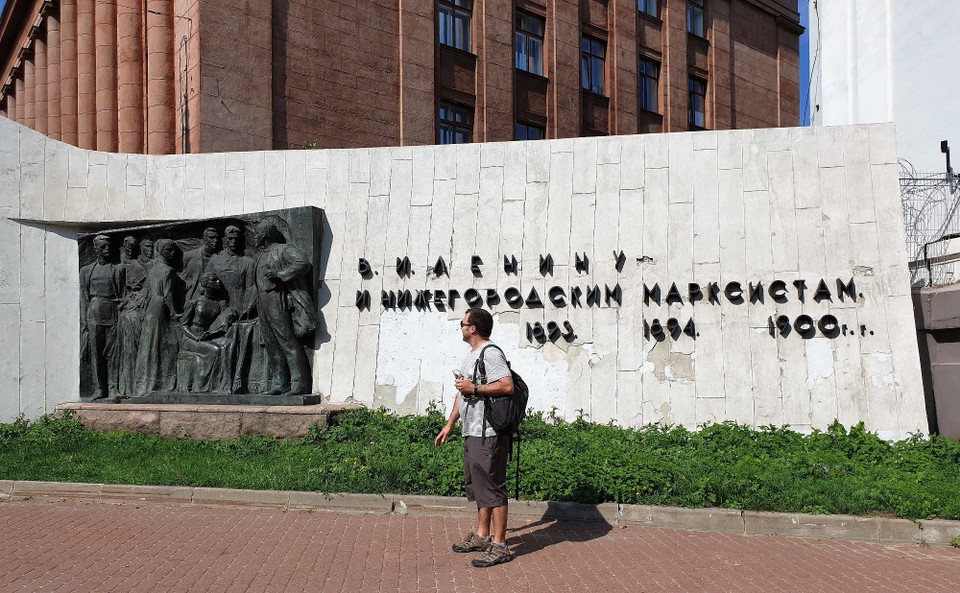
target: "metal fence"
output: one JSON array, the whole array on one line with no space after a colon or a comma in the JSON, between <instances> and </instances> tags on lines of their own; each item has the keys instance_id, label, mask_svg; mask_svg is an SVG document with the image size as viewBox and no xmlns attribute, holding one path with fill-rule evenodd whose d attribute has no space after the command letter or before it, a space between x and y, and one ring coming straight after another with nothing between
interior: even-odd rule
<instances>
[{"instance_id":1,"label":"metal fence","mask_svg":"<svg viewBox=\"0 0 960 593\"><path fill-rule=\"evenodd\" d=\"M908 254L911 273L911 282L914 287L949 284L960 279L960 249L960 214L958 210L960 199L956 177L944 172L918 172L906 159L900 159L900 185Z\"/></svg>"}]
</instances>

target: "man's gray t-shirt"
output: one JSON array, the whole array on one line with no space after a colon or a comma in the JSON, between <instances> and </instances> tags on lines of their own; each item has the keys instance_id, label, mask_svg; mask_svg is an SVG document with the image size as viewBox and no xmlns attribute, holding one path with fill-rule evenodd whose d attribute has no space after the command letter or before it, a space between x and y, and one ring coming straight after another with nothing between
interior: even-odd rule
<instances>
[{"instance_id":1,"label":"man's gray t-shirt","mask_svg":"<svg viewBox=\"0 0 960 593\"><path fill-rule=\"evenodd\" d=\"M485 405L482 398L468 403L461 393L459 409L462 421L464 437L471 436L496 436L494 429L488 425L484 431L483 422ZM491 347L485 351L483 360L486 373L486 385L511 375L511 373L504 355L499 348ZM484 347L492 344L492 342L485 342L475 350L468 353L461 365L460 371L468 381L474 382L474 372L477 359Z\"/></svg>"}]
</instances>

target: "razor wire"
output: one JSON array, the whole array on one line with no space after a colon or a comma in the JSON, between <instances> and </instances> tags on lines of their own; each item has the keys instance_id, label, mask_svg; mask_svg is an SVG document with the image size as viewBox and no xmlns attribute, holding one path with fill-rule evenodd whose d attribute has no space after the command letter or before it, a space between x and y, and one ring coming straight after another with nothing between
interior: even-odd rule
<instances>
[{"instance_id":1,"label":"razor wire","mask_svg":"<svg viewBox=\"0 0 960 593\"><path fill-rule=\"evenodd\" d=\"M944 239L960 232L960 222L956 216L960 200L956 179L951 174L942 172L919 172L907 159L899 159L900 173L899 177L908 259L911 263L911 283L913 287L949 284L957 281L960 268L955 272L955 262L930 263L948 252L950 242Z\"/></svg>"}]
</instances>

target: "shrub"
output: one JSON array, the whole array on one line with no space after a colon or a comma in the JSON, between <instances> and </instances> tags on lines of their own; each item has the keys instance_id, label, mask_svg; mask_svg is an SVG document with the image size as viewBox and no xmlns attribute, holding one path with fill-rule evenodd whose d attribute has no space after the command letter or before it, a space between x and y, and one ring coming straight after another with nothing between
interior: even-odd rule
<instances>
[{"instance_id":1,"label":"shrub","mask_svg":"<svg viewBox=\"0 0 960 593\"><path fill-rule=\"evenodd\" d=\"M731 422L709 425L696 432L680 427L647 426L635 429L590 423L581 418L569 423L552 413L531 413L523 424L521 498L588 503L612 502L693 507L708 506L786 512L868 514L882 512L912 519L960 518L960 443L936 436L928 438L919 435L894 443L884 441L859 424L848 429L837 423L807 436L779 427L748 428ZM360 409L337 414L329 427L313 427L305 438L284 441L262 436L245 436L229 441L189 441L126 433L96 433L68 415L0 425L0 479L18 479L374 493L386 492L462 496L462 438L456 432L442 448L432 444L446 420L436 409L425 415L401 417L386 411ZM508 471L508 489L513 493L513 461Z\"/></svg>"}]
</instances>

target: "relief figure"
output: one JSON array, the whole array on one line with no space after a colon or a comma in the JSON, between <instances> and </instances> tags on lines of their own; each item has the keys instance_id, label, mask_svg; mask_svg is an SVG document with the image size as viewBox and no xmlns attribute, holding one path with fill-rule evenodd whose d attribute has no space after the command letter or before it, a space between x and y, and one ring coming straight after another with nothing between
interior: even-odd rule
<instances>
[{"instance_id":1,"label":"relief figure","mask_svg":"<svg viewBox=\"0 0 960 593\"><path fill-rule=\"evenodd\" d=\"M118 316L118 306L124 294L125 276L123 266L110 262L111 249L109 236L98 235L93 242L97 261L80 268L81 316L84 324L81 339L82 349L81 356L85 353L89 357L93 384L93 399L100 399L118 394L117 357L110 355L114 349L113 342L116 338L115 332Z\"/></svg>"},{"instance_id":2,"label":"relief figure","mask_svg":"<svg viewBox=\"0 0 960 593\"><path fill-rule=\"evenodd\" d=\"M257 312L259 320L259 336L266 358L265 368L261 362L251 369L251 381L255 377L265 381L265 392L269 394L305 394L311 391L311 371L306 353L300 338L315 330L319 322L313 301L307 289L307 277L311 270L311 264L306 254L298 248L286 244L286 240L274 222L268 220L259 223L255 228L255 244L260 249L255 266L255 281L257 296Z\"/></svg>"},{"instance_id":3,"label":"relief figure","mask_svg":"<svg viewBox=\"0 0 960 593\"><path fill-rule=\"evenodd\" d=\"M174 241L163 239L156 242L159 258L147 275L145 286L146 298L136 365L136 382L135 393L139 395L159 391L173 391L176 387L176 363L179 347L179 330L176 325L181 315L185 288L182 280L176 272L182 252Z\"/></svg>"},{"instance_id":4,"label":"relief figure","mask_svg":"<svg viewBox=\"0 0 960 593\"><path fill-rule=\"evenodd\" d=\"M177 389L182 392L228 393L232 382L231 367L226 355L226 334L235 319L234 311L228 307L222 284L215 274L208 272L201 277L200 288L195 298L186 304L182 319L182 334L177 365Z\"/></svg>"}]
</instances>

